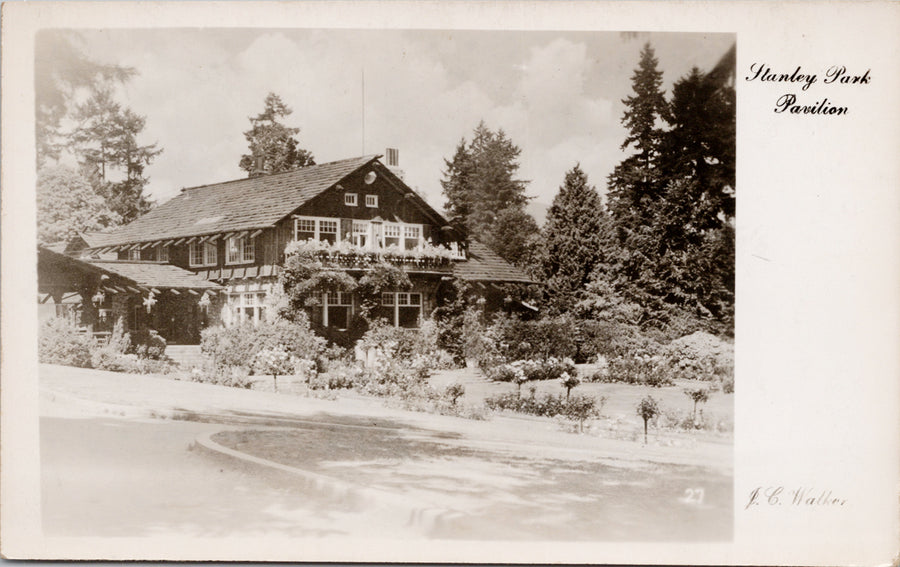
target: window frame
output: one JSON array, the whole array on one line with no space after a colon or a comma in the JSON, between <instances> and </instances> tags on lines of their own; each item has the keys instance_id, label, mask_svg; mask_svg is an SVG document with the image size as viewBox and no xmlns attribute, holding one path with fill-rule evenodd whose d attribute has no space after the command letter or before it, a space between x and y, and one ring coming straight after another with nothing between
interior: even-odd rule
<instances>
[{"instance_id":1,"label":"window frame","mask_svg":"<svg viewBox=\"0 0 900 567\"><path fill-rule=\"evenodd\" d=\"M225 242L225 261L226 265L234 265L251 263L255 262L255 240L248 235L237 237L238 236L229 237ZM236 252L237 255L235 259L232 258L232 252Z\"/></svg>"},{"instance_id":2,"label":"window frame","mask_svg":"<svg viewBox=\"0 0 900 567\"><path fill-rule=\"evenodd\" d=\"M313 229L312 233L313 235L312 240L317 241L328 241L321 238L322 234L334 235L336 242L341 241L340 226L341 228L341 218L331 217L317 217L302 215L294 215L293 234L293 241L303 241L310 239L301 240L298 236L299 232L310 233L308 230L299 231L301 223L312 223ZM333 231L329 230L327 231L323 230L323 223L334 223L333 227Z\"/></svg>"},{"instance_id":3,"label":"window frame","mask_svg":"<svg viewBox=\"0 0 900 567\"><path fill-rule=\"evenodd\" d=\"M216 242L205 241L201 242L195 241L190 243L188 253L189 267L199 267L214 266L218 265L218 248ZM199 247L199 258L201 263L195 263L195 247Z\"/></svg>"}]
</instances>

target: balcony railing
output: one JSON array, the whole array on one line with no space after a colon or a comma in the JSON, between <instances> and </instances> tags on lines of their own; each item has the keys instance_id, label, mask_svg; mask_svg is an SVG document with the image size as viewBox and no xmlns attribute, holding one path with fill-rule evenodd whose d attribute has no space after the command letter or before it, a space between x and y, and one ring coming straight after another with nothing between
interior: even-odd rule
<instances>
[{"instance_id":1,"label":"balcony railing","mask_svg":"<svg viewBox=\"0 0 900 567\"><path fill-rule=\"evenodd\" d=\"M285 255L300 254L310 256L344 269L366 269L380 261L385 261L409 271L450 271L453 259L458 259L459 255L446 247L422 244L413 249L407 249L394 246L373 250L359 246L347 241L341 241L333 244L326 241L306 240L308 241L295 241L288 244L285 250Z\"/></svg>"}]
</instances>

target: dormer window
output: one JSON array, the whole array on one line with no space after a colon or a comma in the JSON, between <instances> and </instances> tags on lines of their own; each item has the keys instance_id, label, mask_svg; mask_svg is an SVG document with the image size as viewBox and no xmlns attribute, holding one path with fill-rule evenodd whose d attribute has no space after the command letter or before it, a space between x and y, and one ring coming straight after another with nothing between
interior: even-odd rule
<instances>
[{"instance_id":1,"label":"dormer window","mask_svg":"<svg viewBox=\"0 0 900 567\"><path fill-rule=\"evenodd\" d=\"M169 262L169 251L168 246L157 245L156 250L156 260L162 262Z\"/></svg>"},{"instance_id":2,"label":"dormer window","mask_svg":"<svg viewBox=\"0 0 900 567\"><path fill-rule=\"evenodd\" d=\"M344 193L344 204L347 206L358 206L358 193Z\"/></svg>"},{"instance_id":3,"label":"dormer window","mask_svg":"<svg viewBox=\"0 0 900 567\"><path fill-rule=\"evenodd\" d=\"M138 248L134 248L130 250L129 249L128 259L131 261L140 261L141 259L141 251L139 247Z\"/></svg>"},{"instance_id":4,"label":"dormer window","mask_svg":"<svg viewBox=\"0 0 900 567\"><path fill-rule=\"evenodd\" d=\"M378 207L378 195L365 195L365 203L366 207L374 208Z\"/></svg>"}]
</instances>

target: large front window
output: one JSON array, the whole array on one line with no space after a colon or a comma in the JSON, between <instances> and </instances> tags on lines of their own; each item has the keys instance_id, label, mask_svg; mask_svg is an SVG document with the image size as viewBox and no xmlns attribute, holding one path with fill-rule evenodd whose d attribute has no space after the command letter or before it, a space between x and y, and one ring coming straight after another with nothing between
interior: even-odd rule
<instances>
[{"instance_id":1,"label":"large front window","mask_svg":"<svg viewBox=\"0 0 900 567\"><path fill-rule=\"evenodd\" d=\"M255 251L254 240L246 235L242 237L233 237L228 239L226 243L227 253L227 264L233 264L250 263L255 261Z\"/></svg>"},{"instance_id":2,"label":"large front window","mask_svg":"<svg viewBox=\"0 0 900 567\"><path fill-rule=\"evenodd\" d=\"M192 242L189 249L189 260L190 266L208 266L217 264L217 247L215 242Z\"/></svg>"}]
</instances>

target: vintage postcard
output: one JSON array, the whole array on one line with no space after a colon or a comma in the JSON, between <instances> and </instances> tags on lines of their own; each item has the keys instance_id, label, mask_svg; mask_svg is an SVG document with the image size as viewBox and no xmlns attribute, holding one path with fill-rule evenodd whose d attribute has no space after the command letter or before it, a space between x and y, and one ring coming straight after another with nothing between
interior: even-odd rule
<instances>
[{"instance_id":1,"label":"vintage postcard","mask_svg":"<svg viewBox=\"0 0 900 567\"><path fill-rule=\"evenodd\" d=\"M491 563L882 565L897 563L900 366L900 123L897 119L900 6L896 3L524 2L208 2L10 2L3 4L2 235L2 555L9 559Z\"/></svg>"}]
</instances>

